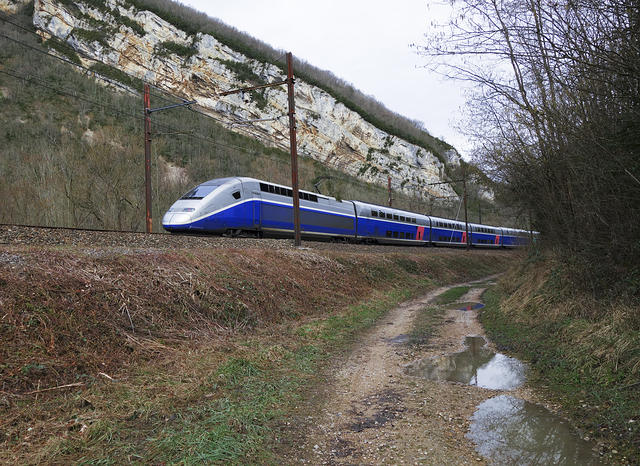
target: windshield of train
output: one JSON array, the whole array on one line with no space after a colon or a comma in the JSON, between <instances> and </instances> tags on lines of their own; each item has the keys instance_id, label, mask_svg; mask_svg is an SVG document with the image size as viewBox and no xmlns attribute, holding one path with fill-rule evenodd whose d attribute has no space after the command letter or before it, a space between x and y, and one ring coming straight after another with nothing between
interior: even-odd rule
<instances>
[{"instance_id":1,"label":"windshield of train","mask_svg":"<svg viewBox=\"0 0 640 466\"><path fill-rule=\"evenodd\" d=\"M220 185L200 185L191 190L181 197L182 200L193 199L201 199L210 193Z\"/></svg>"}]
</instances>

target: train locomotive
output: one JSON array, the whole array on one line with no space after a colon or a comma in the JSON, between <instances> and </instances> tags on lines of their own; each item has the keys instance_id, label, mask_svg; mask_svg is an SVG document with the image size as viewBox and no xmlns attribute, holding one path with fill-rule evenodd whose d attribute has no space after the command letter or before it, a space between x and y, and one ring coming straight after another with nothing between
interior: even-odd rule
<instances>
[{"instance_id":1,"label":"train locomotive","mask_svg":"<svg viewBox=\"0 0 640 466\"><path fill-rule=\"evenodd\" d=\"M299 189L301 236L308 239L326 239L385 244L466 246L467 241L473 246L492 248L512 248L526 245L529 241L529 231L469 223L468 239L464 222L426 215L358 201L343 200ZM177 200L165 214L162 221L163 227L171 233L201 233L235 235L251 233L257 236L292 237L294 231L293 214L293 190L289 187L247 177L229 177L210 180L195 187Z\"/></svg>"}]
</instances>

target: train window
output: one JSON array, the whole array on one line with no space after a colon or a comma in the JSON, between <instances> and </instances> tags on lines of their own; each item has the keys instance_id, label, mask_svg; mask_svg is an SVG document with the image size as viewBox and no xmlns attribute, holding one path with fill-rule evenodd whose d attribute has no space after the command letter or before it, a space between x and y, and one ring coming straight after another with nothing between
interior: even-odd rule
<instances>
[{"instance_id":1,"label":"train window","mask_svg":"<svg viewBox=\"0 0 640 466\"><path fill-rule=\"evenodd\" d=\"M305 192L299 192L299 195L300 199L304 200L308 200L309 198L308 194Z\"/></svg>"},{"instance_id":2,"label":"train window","mask_svg":"<svg viewBox=\"0 0 640 466\"><path fill-rule=\"evenodd\" d=\"M385 213L381 211L379 211L379 217L383 218L385 217Z\"/></svg>"},{"instance_id":3,"label":"train window","mask_svg":"<svg viewBox=\"0 0 640 466\"><path fill-rule=\"evenodd\" d=\"M241 196L240 191L236 191L232 193L232 195L235 199L239 199Z\"/></svg>"},{"instance_id":4,"label":"train window","mask_svg":"<svg viewBox=\"0 0 640 466\"><path fill-rule=\"evenodd\" d=\"M290 189L286 189L286 195L290 197L293 197L293 191Z\"/></svg>"},{"instance_id":5,"label":"train window","mask_svg":"<svg viewBox=\"0 0 640 466\"><path fill-rule=\"evenodd\" d=\"M204 184L194 188L182 196L181 199L202 199L209 194L214 190L221 185L205 185Z\"/></svg>"},{"instance_id":6,"label":"train window","mask_svg":"<svg viewBox=\"0 0 640 466\"><path fill-rule=\"evenodd\" d=\"M386 216L387 219L392 219L392 215L391 213L387 213Z\"/></svg>"},{"instance_id":7,"label":"train window","mask_svg":"<svg viewBox=\"0 0 640 466\"><path fill-rule=\"evenodd\" d=\"M376 217L378 216L378 212L373 210L371 211L371 215L372 217Z\"/></svg>"},{"instance_id":8,"label":"train window","mask_svg":"<svg viewBox=\"0 0 640 466\"><path fill-rule=\"evenodd\" d=\"M393 233L393 237L396 238L398 238L398 231L394 231Z\"/></svg>"},{"instance_id":9,"label":"train window","mask_svg":"<svg viewBox=\"0 0 640 466\"><path fill-rule=\"evenodd\" d=\"M393 214L393 218L394 220L398 220L399 218L397 214Z\"/></svg>"},{"instance_id":10,"label":"train window","mask_svg":"<svg viewBox=\"0 0 640 466\"><path fill-rule=\"evenodd\" d=\"M260 190L264 192L268 192L269 188L268 190L268 185L265 183L260 183Z\"/></svg>"},{"instance_id":11,"label":"train window","mask_svg":"<svg viewBox=\"0 0 640 466\"><path fill-rule=\"evenodd\" d=\"M387 237L391 237L392 236L392 232L388 230L387 232L386 230L386 235Z\"/></svg>"},{"instance_id":12,"label":"train window","mask_svg":"<svg viewBox=\"0 0 640 466\"><path fill-rule=\"evenodd\" d=\"M276 191L276 187L272 185L269 185L268 188L269 188L269 192L271 193L275 193Z\"/></svg>"},{"instance_id":13,"label":"train window","mask_svg":"<svg viewBox=\"0 0 640 466\"><path fill-rule=\"evenodd\" d=\"M404 216L400 216L399 219L399 220L403 222L405 221L405 217Z\"/></svg>"},{"instance_id":14,"label":"train window","mask_svg":"<svg viewBox=\"0 0 640 466\"><path fill-rule=\"evenodd\" d=\"M414 224L416 223L416 218L411 218L411 223L415 223Z\"/></svg>"}]
</instances>

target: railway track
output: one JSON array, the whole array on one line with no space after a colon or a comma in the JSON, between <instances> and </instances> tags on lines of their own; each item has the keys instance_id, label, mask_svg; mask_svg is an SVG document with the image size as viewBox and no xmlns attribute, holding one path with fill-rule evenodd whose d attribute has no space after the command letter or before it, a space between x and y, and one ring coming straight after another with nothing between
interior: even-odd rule
<instances>
[{"instance_id":1,"label":"railway track","mask_svg":"<svg viewBox=\"0 0 640 466\"><path fill-rule=\"evenodd\" d=\"M200 235L175 235L162 232L149 234L141 232L57 227L49 227L13 224L0 224L0 247L23 246L56 246L143 249L187 249L210 248L249 249L294 249L293 239L279 239L235 238ZM362 252L382 252L389 253L400 252L448 254L462 252L454 248L433 248L410 246L371 245L312 241L303 241L302 246L312 249Z\"/></svg>"}]
</instances>

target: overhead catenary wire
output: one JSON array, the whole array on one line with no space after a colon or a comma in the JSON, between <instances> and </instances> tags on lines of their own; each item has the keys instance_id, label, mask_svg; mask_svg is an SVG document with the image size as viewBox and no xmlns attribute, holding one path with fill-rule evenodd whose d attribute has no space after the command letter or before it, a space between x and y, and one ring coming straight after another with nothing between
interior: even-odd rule
<instances>
[{"instance_id":1,"label":"overhead catenary wire","mask_svg":"<svg viewBox=\"0 0 640 466\"><path fill-rule=\"evenodd\" d=\"M20 75L16 73L12 73L13 70L0 69L0 73L13 77L13 78L23 80L65 96L71 97L93 105L99 106L109 111L115 115L131 118L142 121L144 120L143 114L131 113L124 112L120 108L94 100L76 92L46 84L41 80L29 75ZM157 122L153 125L164 130L168 130L174 133L179 133L219 147L234 149L245 153L249 155L256 155L254 150L247 149L246 147L222 143L206 136L196 133L192 133L180 128L160 122ZM261 157L271 158L275 160L282 161L281 159L262 153Z\"/></svg>"},{"instance_id":2,"label":"overhead catenary wire","mask_svg":"<svg viewBox=\"0 0 640 466\"><path fill-rule=\"evenodd\" d=\"M131 94L142 99L141 93L137 92L130 88L96 71L86 67L66 58L53 54L43 49L0 33L0 37L11 41L17 44L65 63L80 68L87 72L95 75ZM227 121L214 117L206 113L193 109L189 109L195 113L225 125ZM0 15L1 19L39 37L36 33L5 19ZM184 100L184 98L171 94L164 89L154 85L153 87L172 96L177 99ZM156 94L153 95L171 103L172 101ZM106 64L89 56L89 59L99 63ZM77 51L70 46L68 46L69 50ZM20 77L23 79L29 79L26 77ZM135 77L126 73L130 77Z\"/></svg>"},{"instance_id":3,"label":"overhead catenary wire","mask_svg":"<svg viewBox=\"0 0 640 466\"><path fill-rule=\"evenodd\" d=\"M96 71L78 64L70 60L66 59L36 48L27 44L23 44L35 49L40 52L61 60L95 74L126 91L131 92L131 89L119 83L112 78L103 75ZM96 58L83 53L62 40L58 39L60 44L69 50L97 63L100 63L106 66L113 66L101 61ZM153 72L158 76L167 80L173 80L174 78L160 72L156 69L152 69L144 64L127 56L127 59L144 69ZM6 18L0 12L0 19L21 29L41 39L41 36L34 31L24 27ZM188 107L187 110L195 113L223 124L229 124L227 121L213 116L207 113ZM178 100L184 101L186 96L179 96L156 84L150 83L152 87ZM422 169L423 167L414 164L406 163L407 168L417 169ZM119 70L130 78L139 79L141 78L121 70ZM120 51L108 44L101 44L111 50L120 53ZM152 94L156 97L169 101L167 98L157 94ZM376 164L379 171L383 171L382 167ZM316 152L320 157L325 155ZM277 59L284 58L284 54ZM8 39L21 43L14 39ZM136 96L141 94L135 92ZM311 149L307 151L313 152Z\"/></svg>"},{"instance_id":4,"label":"overhead catenary wire","mask_svg":"<svg viewBox=\"0 0 640 466\"><path fill-rule=\"evenodd\" d=\"M0 33L0 37L4 38L29 48L38 52L72 65L98 76L104 80L125 91L134 95L141 97L141 93L135 91L129 87L120 83L116 80L101 73L94 69L88 68L71 60L51 53L42 49L10 37ZM94 57L86 55L62 40L58 39L60 44L69 50L80 55L89 60L108 66L114 66L103 62ZM214 117L208 113L187 106L187 111L190 111L217 122L221 124L233 124L233 120L229 121ZM0 12L0 19L20 29L41 39L43 38L35 32L10 20ZM157 69L152 69L142 63L127 57L130 61L147 70L153 72L157 75L168 80L175 79L164 74L159 73ZM149 84L154 88L180 101L186 100L185 96L179 96L155 84ZM304 150L310 154L315 154L317 158L325 158L326 155L308 148ZM404 165L411 169L422 169L423 167L407 163ZM130 78L137 79L141 78L121 70L120 71ZM156 97L171 103L171 101L165 97L157 94L152 94ZM121 52L108 44L103 44L109 49L119 53ZM385 170L380 164L374 165L381 173ZM412 185L417 188L425 191L424 186L416 185ZM259 141L265 143L262 137ZM278 144L275 140L274 143L277 148ZM241 130L245 128L236 128L236 130ZM255 133L250 133L257 137ZM195 106L199 106L196 102Z\"/></svg>"},{"instance_id":5,"label":"overhead catenary wire","mask_svg":"<svg viewBox=\"0 0 640 466\"><path fill-rule=\"evenodd\" d=\"M40 79L33 76L17 74L5 69L0 71L0 73L10 76L16 79L24 80L34 85L42 87L62 95L74 98L105 109L115 115L142 121L144 118L142 114L124 112L118 107L94 100L83 95L77 92L59 88L45 83ZM269 154L261 153L256 153L256 150L247 149L246 147L222 143L211 138L197 133L189 132L165 123L157 122L153 125L162 130L173 132L175 134L182 134L188 137L214 146L232 149L245 153L250 156L259 156L259 159L268 159L280 163L286 162L284 158ZM343 181L351 181L345 176L338 176Z\"/></svg>"},{"instance_id":6,"label":"overhead catenary wire","mask_svg":"<svg viewBox=\"0 0 640 466\"><path fill-rule=\"evenodd\" d=\"M98 71L87 67L68 59L51 53L38 47L10 37L0 33L1 37L45 55L84 70L137 97L142 97L140 93L110 77L104 75ZM256 151L249 151L240 146L236 146L217 142L211 139L193 132L174 128L161 123L155 123L158 127L169 128L175 134L186 135L214 145L238 150L252 155ZM284 144L276 139L274 135L270 140L264 135L243 127L236 127L236 131L249 135L263 144L285 150ZM100 63L106 66L113 66L85 54L63 41L58 39L60 45L96 63ZM50 89L63 94L78 98L92 104L100 105L104 108L108 107L103 104L81 96L76 93L53 88L49 85ZM217 118L207 113L188 107L188 110L221 124L229 124L227 120ZM36 32L7 19L0 14L0 19L30 34L42 39ZM327 155L306 147L301 155L321 159L326 158ZM177 100L184 101L185 97L174 94L166 89L154 84L153 88ZM432 194L421 185L410 185L428 193L433 197L437 197ZM110 108L115 114L129 116L118 109ZM33 83L33 76L24 76L20 77L16 75L16 78L29 80ZM168 102L172 101L154 92L154 96ZM149 67L135 61L130 60L148 71ZM135 79L139 78L121 70L127 76ZM376 163L376 167L380 172L384 171L383 167ZM153 70L159 76L168 78L168 76ZM423 168L410 165L409 168ZM108 46L112 50L118 51L114 47ZM269 119L257 119L265 121Z\"/></svg>"}]
</instances>

